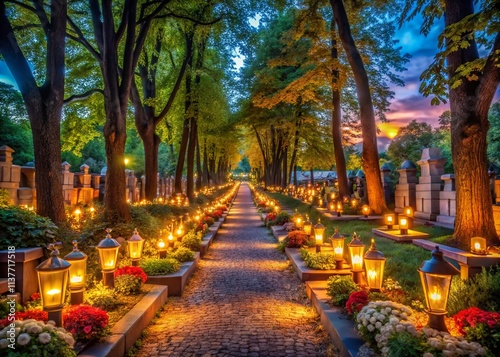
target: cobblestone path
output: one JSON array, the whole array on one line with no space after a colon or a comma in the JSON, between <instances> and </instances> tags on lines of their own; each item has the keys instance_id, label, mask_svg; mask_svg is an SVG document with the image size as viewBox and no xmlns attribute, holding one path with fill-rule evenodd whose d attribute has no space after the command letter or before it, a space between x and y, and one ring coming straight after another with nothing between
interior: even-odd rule
<instances>
[{"instance_id":1,"label":"cobblestone path","mask_svg":"<svg viewBox=\"0 0 500 357\"><path fill-rule=\"evenodd\" d=\"M336 356L327 334L323 331L316 312L307 299L303 285L290 267L285 255L276 250L276 241L263 225L252 202L250 190L246 184L242 184L236 199L223 226L208 253L201 261L198 269L191 279L182 296L170 298L158 320L147 329L147 334L137 355L144 356Z\"/></svg>"}]
</instances>

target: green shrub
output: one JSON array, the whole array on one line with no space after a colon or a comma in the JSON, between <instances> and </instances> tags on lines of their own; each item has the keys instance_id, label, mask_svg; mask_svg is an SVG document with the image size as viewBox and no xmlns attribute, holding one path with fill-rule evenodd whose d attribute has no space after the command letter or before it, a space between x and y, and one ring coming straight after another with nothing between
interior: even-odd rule
<instances>
[{"instance_id":1,"label":"green shrub","mask_svg":"<svg viewBox=\"0 0 500 357\"><path fill-rule=\"evenodd\" d=\"M84 294L86 303L92 306L100 308L107 311L112 311L119 307L122 303L117 299L113 290L99 283L95 285L92 289L87 289Z\"/></svg>"},{"instance_id":2,"label":"green shrub","mask_svg":"<svg viewBox=\"0 0 500 357\"><path fill-rule=\"evenodd\" d=\"M389 350L386 357L420 357L424 355L425 351L424 345L425 346L424 342L421 337L414 336L408 332L404 331L406 332L392 334L387 343L387 347L389 347Z\"/></svg>"},{"instance_id":3,"label":"green shrub","mask_svg":"<svg viewBox=\"0 0 500 357\"><path fill-rule=\"evenodd\" d=\"M184 262L193 261L195 253L191 250L190 249L183 246L180 246L173 252L169 254L169 258L170 257L177 260L182 263Z\"/></svg>"},{"instance_id":4,"label":"green shrub","mask_svg":"<svg viewBox=\"0 0 500 357\"><path fill-rule=\"evenodd\" d=\"M351 293L359 290L358 285L352 280L351 276L346 276L334 275L327 280L327 295L331 297L331 303L336 306L345 306L346 303Z\"/></svg>"},{"instance_id":5,"label":"green shrub","mask_svg":"<svg viewBox=\"0 0 500 357\"><path fill-rule=\"evenodd\" d=\"M142 284L141 280L132 275L128 274L125 274L115 277L114 284L115 291L122 294L127 295L136 294L141 291Z\"/></svg>"},{"instance_id":6,"label":"green shrub","mask_svg":"<svg viewBox=\"0 0 500 357\"><path fill-rule=\"evenodd\" d=\"M201 235L196 232L192 231L190 231L182 237L182 240L181 245L186 248L187 248L193 251L198 251L200 250L201 240Z\"/></svg>"},{"instance_id":7,"label":"green shrub","mask_svg":"<svg viewBox=\"0 0 500 357\"><path fill-rule=\"evenodd\" d=\"M9 246L15 246L16 248L39 247L47 246L50 243L54 242L55 235L58 228L50 219L39 216L35 213L15 206L9 206L7 207L0 207L0 249L6 250Z\"/></svg>"},{"instance_id":8,"label":"green shrub","mask_svg":"<svg viewBox=\"0 0 500 357\"><path fill-rule=\"evenodd\" d=\"M302 248L300 252L301 252L301 256L305 263L307 267L313 269L324 270L335 269L336 265L334 257L334 254L320 252L318 253L314 252L310 252L307 248Z\"/></svg>"},{"instance_id":9,"label":"green shrub","mask_svg":"<svg viewBox=\"0 0 500 357\"><path fill-rule=\"evenodd\" d=\"M453 278L447 308L449 314L452 315L457 313L462 310L476 306L488 311L493 311L500 312L500 299L497 298L500 296L500 267L496 266L489 269L483 268L482 272L467 280L463 280L457 277Z\"/></svg>"},{"instance_id":10,"label":"green shrub","mask_svg":"<svg viewBox=\"0 0 500 357\"><path fill-rule=\"evenodd\" d=\"M175 272L179 270L181 266L181 264L178 260L170 258L161 259L157 258L146 259L141 261L140 266L148 276L152 276L169 274Z\"/></svg>"}]
</instances>

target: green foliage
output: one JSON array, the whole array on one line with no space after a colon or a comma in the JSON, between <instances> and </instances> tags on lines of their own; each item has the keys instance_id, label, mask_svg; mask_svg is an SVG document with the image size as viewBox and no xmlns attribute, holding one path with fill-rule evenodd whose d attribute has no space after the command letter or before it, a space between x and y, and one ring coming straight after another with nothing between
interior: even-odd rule
<instances>
[{"instance_id":1,"label":"green foliage","mask_svg":"<svg viewBox=\"0 0 500 357\"><path fill-rule=\"evenodd\" d=\"M10 246L14 246L17 248L38 247L42 247L54 242L55 235L58 228L50 219L39 216L35 213L15 206L10 206L6 207L0 207L0 249L6 249Z\"/></svg>"},{"instance_id":2,"label":"green foliage","mask_svg":"<svg viewBox=\"0 0 500 357\"><path fill-rule=\"evenodd\" d=\"M488 160L493 163L498 167L500 167L500 155L499 157L500 149L500 101L497 101L492 105L490 109L488 118L490 122L490 127L487 134L488 146L487 150L488 156Z\"/></svg>"},{"instance_id":3,"label":"green foliage","mask_svg":"<svg viewBox=\"0 0 500 357\"><path fill-rule=\"evenodd\" d=\"M123 274L116 277L114 281L114 287L115 291L121 294L128 295L140 293L142 285L142 281L136 277L132 275L128 274Z\"/></svg>"},{"instance_id":4,"label":"green foliage","mask_svg":"<svg viewBox=\"0 0 500 357\"><path fill-rule=\"evenodd\" d=\"M13 157L13 164L20 165L25 165L29 162L32 162L34 157L33 142L29 121L24 119L17 122L0 115L0 126L3 130L0 130L0 146L4 145L8 146L14 150Z\"/></svg>"},{"instance_id":5,"label":"green foliage","mask_svg":"<svg viewBox=\"0 0 500 357\"><path fill-rule=\"evenodd\" d=\"M0 320L7 318L7 317L10 312L11 305L9 304L10 300L11 299L6 298L2 298L1 300L0 298ZM23 308L20 304L16 302L15 305L15 311L21 311L24 309Z\"/></svg>"},{"instance_id":6,"label":"green foliage","mask_svg":"<svg viewBox=\"0 0 500 357\"><path fill-rule=\"evenodd\" d=\"M11 203L9 191L5 189L0 189L0 207L7 206Z\"/></svg>"},{"instance_id":7,"label":"green foliage","mask_svg":"<svg viewBox=\"0 0 500 357\"><path fill-rule=\"evenodd\" d=\"M285 211L283 211L279 213L273 221L270 221L266 223L267 226L282 225L286 223L291 221L290 215Z\"/></svg>"},{"instance_id":8,"label":"green foliage","mask_svg":"<svg viewBox=\"0 0 500 357\"><path fill-rule=\"evenodd\" d=\"M84 295L85 299L85 303L98 308L108 311L112 311L119 307L122 303L116 298L115 292L111 289L99 283L92 288L85 291Z\"/></svg>"},{"instance_id":9,"label":"green foliage","mask_svg":"<svg viewBox=\"0 0 500 357\"><path fill-rule=\"evenodd\" d=\"M145 259L141 261L140 266L148 276L164 275L172 273L178 271L181 267L180 262L175 259L169 258L162 259L156 258L148 258L150 259Z\"/></svg>"},{"instance_id":10,"label":"green foliage","mask_svg":"<svg viewBox=\"0 0 500 357\"><path fill-rule=\"evenodd\" d=\"M386 346L390 348L387 354L387 357L419 357L423 356L426 349L424 347L424 342L420 337L414 336L407 331L400 333L395 333L390 336Z\"/></svg>"},{"instance_id":11,"label":"green foliage","mask_svg":"<svg viewBox=\"0 0 500 357\"><path fill-rule=\"evenodd\" d=\"M465 280L457 278L453 278L447 307L448 313L453 315L462 310L475 306L488 311L493 311L500 312L500 301L497 296L500 296L500 267L496 266L489 269L483 268L482 272L473 276L472 278Z\"/></svg>"},{"instance_id":12,"label":"green foliage","mask_svg":"<svg viewBox=\"0 0 500 357\"><path fill-rule=\"evenodd\" d=\"M192 230L191 230L182 237L181 245L184 247L189 249L193 251L198 251L200 250L201 240L201 235L196 232Z\"/></svg>"},{"instance_id":13,"label":"green foliage","mask_svg":"<svg viewBox=\"0 0 500 357\"><path fill-rule=\"evenodd\" d=\"M351 276L334 275L327 280L327 294L331 299L331 303L336 306L344 307L351 293L359 290L358 285L352 280Z\"/></svg>"},{"instance_id":14,"label":"green foliage","mask_svg":"<svg viewBox=\"0 0 500 357\"><path fill-rule=\"evenodd\" d=\"M395 168L399 169L404 160L410 160L415 163L420 160L423 148L438 147L442 149L443 156L447 158L447 162L445 168L445 172L449 173L453 171L451 159L451 148L449 131L443 130L433 130L429 124L414 120L406 126L399 129L397 135L391 142L387 150L387 156L392 162Z\"/></svg>"},{"instance_id":15,"label":"green foliage","mask_svg":"<svg viewBox=\"0 0 500 357\"><path fill-rule=\"evenodd\" d=\"M190 249L186 247L182 246L180 246L174 251L170 253L169 252L169 257L177 260L182 263L184 262L193 261L195 253Z\"/></svg>"},{"instance_id":16,"label":"green foliage","mask_svg":"<svg viewBox=\"0 0 500 357\"><path fill-rule=\"evenodd\" d=\"M320 253L313 252L309 252L308 248L302 248L300 252L302 258L306 264L308 268L320 270L326 270L335 269L336 265L334 255L330 253L318 252Z\"/></svg>"}]
</instances>

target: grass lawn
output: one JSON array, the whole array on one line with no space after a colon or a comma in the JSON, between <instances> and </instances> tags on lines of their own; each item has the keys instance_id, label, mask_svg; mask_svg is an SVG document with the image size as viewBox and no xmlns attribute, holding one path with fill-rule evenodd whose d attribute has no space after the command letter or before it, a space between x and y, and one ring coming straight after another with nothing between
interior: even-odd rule
<instances>
[{"instance_id":1,"label":"grass lawn","mask_svg":"<svg viewBox=\"0 0 500 357\"><path fill-rule=\"evenodd\" d=\"M400 243L384 238L372 235L371 229L380 226L376 224L362 221L332 221L325 217L320 222L326 227L325 236L325 242L334 232L334 228L338 227L341 234L346 237L346 245L349 241L355 231L366 246L365 251L369 249L371 238L375 238L377 249L383 253L386 259L385 277L390 277L398 281L411 298L416 298L424 302L423 292L417 270L423 261L431 258L431 253L424 249L408 243ZM315 224L320 216L314 207L301 201L279 193L267 193L272 197L277 200L284 206L296 210L303 215L308 214L312 223ZM446 244L454 231L442 227L426 226L416 226L416 230L427 233L431 236L430 240L439 243Z\"/></svg>"}]
</instances>

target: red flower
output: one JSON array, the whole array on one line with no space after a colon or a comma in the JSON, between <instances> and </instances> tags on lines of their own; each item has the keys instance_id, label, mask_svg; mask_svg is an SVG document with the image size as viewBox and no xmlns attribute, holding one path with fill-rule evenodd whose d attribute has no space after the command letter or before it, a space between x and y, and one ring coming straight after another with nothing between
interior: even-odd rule
<instances>
[{"instance_id":1,"label":"red flower","mask_svg":"<svg viewBox=\"0 0 500 357\"><path fill-rule=\"evenodd\" d=\"M356 291L352 293L351 294L348 299L346 303L346 308L350 316L351 315L360 311L364 306L368 304L369 300L368 294L366 291L362 290L363 291Z\"/></svg>"},{"instance_id":2,"label":"red flower","mask_svg":"<svg viewBox=\"0 0 500 357\"><path fill-rule=\"evenodd\" d=\"M34 301L41 300L41 296L40 293L36 292L34 293L30 296L30 301Z\"/></svg>"},{"instance_id":3,"label":"red flower","mask_svg":"<svg viewBox=\"0 0 500 357\"><path fill-rule=\"evenodd\" d=\"M121 275L128 274L128 275L132 275L137 278L141 280L144 284L145 283L147 279L147 275L145 273L142 268L133 266L125 266L127 267L120 268L115 270L114 275L115 278Z\"/></svg>"},{"instance_id":4,"label":"red flower","mask_svg":"<svg viewBox=\"0 0 500 357\"><path fill-rule=\"evenodd\" d=\"M108 317L107 313L105 311L98 308L87 305L73 305L63 309L63 322L64 328L72 333L76 339L87 340L96 340L107 335Z\"/></svg>"},{"instance_id":5,"label":"red flower","mask_svg":"<svg viewBox=\"0 0 500 357\"><path fill-rule=\"evenodd\" d=\"M478 324L486 324L489 328L500 327L500 313L494 312L488 312L480 309L476 307L471 307L471 308L463 310L454 315L454 320L461 334L464 335L466 334L465 328L470 327L474 327Z\"/></svg>"},{"instance_id":6,"label":"red flower","mask_svg":"<svg viewBox=\"0 0 500 357\"><path fill-rule=\"evenodd\" d=\"M34 319L34 320L47 322L48 320L48 313L45 311L37 309L31 309L24 311L25 312L19 311L15 312L15 319L13 320L21 320ZM9 325L12 321L10 321L7 317L6 319L0 320L0 327L5 327Z\"/></svg>"}]
</instances>

